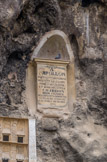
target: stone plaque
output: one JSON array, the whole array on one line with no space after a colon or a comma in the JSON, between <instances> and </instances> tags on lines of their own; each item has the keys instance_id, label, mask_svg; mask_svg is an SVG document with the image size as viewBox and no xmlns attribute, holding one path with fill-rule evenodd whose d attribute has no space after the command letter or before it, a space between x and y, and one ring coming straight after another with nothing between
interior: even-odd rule
<instances>
[{"instance_id":1,"label":"stone plaque","mask_svg":"<svg viewBox=\"0 0 107 162\"><path fill-rule=\"evenodd\" d=\"M63 108L67 107L68 102L67 101L67 64L49 63L42 63L38 62L37 65L37 99L38 107L45 108Z\"/></svg>"}]
</instances>

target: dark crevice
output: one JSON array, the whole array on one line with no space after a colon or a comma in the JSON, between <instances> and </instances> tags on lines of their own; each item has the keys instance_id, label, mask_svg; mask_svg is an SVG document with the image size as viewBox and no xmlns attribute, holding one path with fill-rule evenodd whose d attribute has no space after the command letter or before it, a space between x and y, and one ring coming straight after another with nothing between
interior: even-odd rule
<instances>
[{"instance_id":1,"label":"dark crevice","mask_svg":"<svg viewBox=\"0 0 107 162\"><path fill-rule=\"evenodd\" d=\"M23 19L23 12L22 10L16 20L17 21L21 19Z\"/></svg>"},{"instance_id":2,"label":"dark crevice","mask_svg":"<svg viewBox=\"0 0 107 162\"><path fill-rule=\"evenodd\" d=\"M6 95L6 103L9 105L11 105L11 101L8 95Z\"/></svg>"},{"instance_id":3,"label":"dark crevice","mask_svg":"<svg viewBox=\"0 0 107 162\"><path fill-rule=\"evenodd\" d=\"M47 18L46 17L46 21L47 21L49 25L52 25L51 21Z\"/></svg>"},{"instance_id":4,"label":"dark crevice","mask_svg":"<svg viewBox=\"0 0 107 162\"><path fill-rule=\"evenodd\" d=\"M35 32L32 26L31 26L25 30L24 33L35 33Z\"/></svg>"},{"instance_id":5,"label":"dark crevice","mask_svg":"<svg viewBox=\"0 0 107 162\"><path fill-rule=\"evenodd\" d=\"M34 11L34 13L37 13L39 9L44 7L44 3L42 2L37 6L36 7Z\"/></svg>"},{"instance_id":6,"label":"dark crevice","mask_svg":"<svg viewBox=\"0 0 107 162\"><path fill-rule=\"evenodd\" d=\"M79 55L79 48L77 40L75 35L73 34L69 36L71 44L71 45L75 59L75 62L79 65L80 64Z\"/></svg>"},{"instance_id":7,"label":"dark crevice","mask_svg":"<svg viewBox=\"0 0 107 162\"><path fill-rule=\"evenodd\" d=\"M11 53L8 59L9 60L13 59L16 60L21 60L23 55L23 52L21 51L13 51L15 52Z\"/></svg>"},{"instance_id":8,"label":"dark crevice","mask_svg":"<svg viewBox=\"0 0 107 162\"><path fill-rule=\"evenodd\" d=\"M102 3L101 0L82 0L82 7L87 7L91 4L98 3L102 5L103 5L103 1Z\"/></svg>"}]
</instances>

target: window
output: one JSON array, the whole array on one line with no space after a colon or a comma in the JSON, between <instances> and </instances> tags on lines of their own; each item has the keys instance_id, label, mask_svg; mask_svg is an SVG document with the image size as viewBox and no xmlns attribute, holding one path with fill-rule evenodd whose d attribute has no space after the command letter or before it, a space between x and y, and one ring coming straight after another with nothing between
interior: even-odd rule
<instances>
[{"instance_id":1,"label":"window","mask_svg":"<svg viewBox=\"0 0 107 162\"><path fill-rule=\"evenodd\" d=\"M2 162L9 162L9 160L4 158L3 160L2 158Z\"/></svg>"},{"instance_id":2,"label":"window","mask_svg":"<svg viewBox=\"0 0 107 162\"><path fill-rule=\"evenodd\" d=\"M9 141L9 135L3 135L3 141ZM6 162L7 162L7 161L6 160Z\"/></svg>"},{"instance_id":3,"label":"window","mask_svg":"<svg viewBox=\"0 0 107 162\"><path fill-rule=\"evenodd\" d=\"M18 141L19 143L23 143L23 137L19 136L18 137Z\"/></svg>"}]
</instances>

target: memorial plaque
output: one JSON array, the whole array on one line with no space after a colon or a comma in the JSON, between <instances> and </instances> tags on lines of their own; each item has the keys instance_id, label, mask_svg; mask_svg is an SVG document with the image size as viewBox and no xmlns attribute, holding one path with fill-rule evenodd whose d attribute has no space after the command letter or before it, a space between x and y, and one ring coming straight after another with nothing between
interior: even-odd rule
<instances>
[{"instance_id":1,"label":"memorial plaque","mask_svg":"<svg viewBox=\"0 0 107 162\"><path fill-rule=\"evenodd\" d=\"M37 97L38 107L45 108L63 108L67 107L67 73L67 64L49 63L42 63L38 62L37 65Z\"/></svg>"}]
</instances>

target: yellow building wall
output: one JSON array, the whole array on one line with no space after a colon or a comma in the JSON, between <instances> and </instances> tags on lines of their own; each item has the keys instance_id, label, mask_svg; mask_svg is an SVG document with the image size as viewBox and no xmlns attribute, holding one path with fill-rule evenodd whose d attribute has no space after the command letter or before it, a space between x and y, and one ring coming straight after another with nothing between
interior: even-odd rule
<instances>
[{"instance_id":1,"label":"yellow building wall","mask_svg":"<svg viewBox=\"0 0 107 162\"><path fill-rule=\"evenodd\" d=\"M2 117L0 119L0 162L2 162L2 158L3 160L4 158L9 159L9 162L13 162L14 160L14 162L18 160L22 160L24 162L28 162L28 120L26 119L9 118L8 118ZM3 140L3 136L5 136L5 135L9 137L9 141L5 141ZM18 137L24 138L22 142L18 142Z\"/></svg>"}]
</instances>

